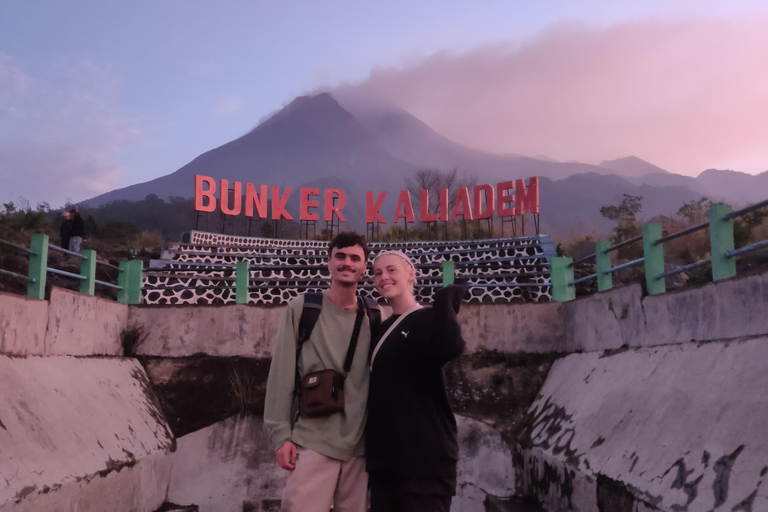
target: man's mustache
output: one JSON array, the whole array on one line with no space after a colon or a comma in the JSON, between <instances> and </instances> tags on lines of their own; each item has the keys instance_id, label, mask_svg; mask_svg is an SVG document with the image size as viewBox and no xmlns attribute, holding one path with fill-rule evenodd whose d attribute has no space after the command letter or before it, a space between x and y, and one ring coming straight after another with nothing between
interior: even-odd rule
<instances>
[{"instance_id":1,"label":"man's mustache","mask_svg":"<svg viewBox=\"0 0 768 512\"><path fill-rule=\"evenodd\" d=\"M341 266L336 269L339 271L348 271L353 272L355 271L353 267L348 266L344 265L346 266Z\"/></svg>"}]
</instances>

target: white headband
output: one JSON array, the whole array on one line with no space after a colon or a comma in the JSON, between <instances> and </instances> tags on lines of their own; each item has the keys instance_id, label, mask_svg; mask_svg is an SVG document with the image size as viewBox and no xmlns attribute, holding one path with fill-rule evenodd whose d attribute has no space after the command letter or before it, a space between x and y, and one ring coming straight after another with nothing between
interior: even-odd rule
<instances>
[{"instance_id":1,"label":"white headband","mask_svg":"<svg viewBox=\"0 0 768 512\"><path fill-rule=\"evenodd\" d=\"M413 272L415 276L416 272L415 266L409 257L403 252L399 250L389 250L378 253L374 260L374 264L377 259L383 256L391 255L395 255L403 259Z\"/></svg>"}]
</instances>

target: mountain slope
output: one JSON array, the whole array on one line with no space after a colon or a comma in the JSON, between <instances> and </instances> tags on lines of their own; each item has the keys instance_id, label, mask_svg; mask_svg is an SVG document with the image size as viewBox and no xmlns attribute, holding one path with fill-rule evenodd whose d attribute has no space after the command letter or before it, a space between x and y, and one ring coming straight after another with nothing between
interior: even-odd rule
<instances>
[{"instance_id":1,"label":"mountain slope","mask_svg":"<svg viewBox=\"0 0 768 512\"><path fill-rule=\"evenodd\" d=\"M380 146L372 134L327 93L311 97L300 97L242 137L202 154L173 173L151 181L116 190L85 201L88 205L95 206L119 199L138 200L153 192L163 199L173 195L188 197L193 195L193 175L198 174L262 184L298 187L319 177L336 176L347 182L369 181L374 176L379 188L399 187L414 169L412 165L393 156Z\"/></svg>"},{"instance_id":2,"label":"mountain slope","mask_svg":"<svg viewBox=\"0 0 768 512\"><path fill-rule=\"evenodd\" d=\"M607 160L600 163L599 167L612 171L612 173L627 177L640 177L647 174L670 174L668 171L649 163L635 156L630 156L613 160Z\"/></svg>"}]
</instances>

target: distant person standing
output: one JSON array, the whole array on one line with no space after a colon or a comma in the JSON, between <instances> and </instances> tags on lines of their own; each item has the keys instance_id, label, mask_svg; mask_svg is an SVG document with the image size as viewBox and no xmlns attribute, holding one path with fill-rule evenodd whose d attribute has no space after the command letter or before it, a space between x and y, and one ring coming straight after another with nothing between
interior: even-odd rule
<instances>
[{"instance_id":1,"label":"distant person standing","mask_svg":"<svg viewBox=\"0 0 768 512\"><path fill-rule=\"evenodd\" d=\"M60 226L60 246L65 249L69 249L71 234L71 223L70 216L69 212L65 211L62 214L62 222Z\"/></svg>"},{"instance_id":2,"label":"distant person standing","mask_svg":"<svg viewBox=\"0 0 768 512\"><path fill-rule=\"evenodd\" d=\"M70 212L71 229L70 234L69 250L80 254L82 241L85 236L85 229L84 222L78 210L73 208Z\"/></svg>"}]
</instances>

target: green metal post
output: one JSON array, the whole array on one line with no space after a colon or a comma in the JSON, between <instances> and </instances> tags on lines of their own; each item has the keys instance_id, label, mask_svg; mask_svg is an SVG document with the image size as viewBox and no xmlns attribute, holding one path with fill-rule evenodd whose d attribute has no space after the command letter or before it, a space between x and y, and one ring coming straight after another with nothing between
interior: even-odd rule
<instances>
[{"instance_id":1,"label":"green metal post","mask_svg":"<svg viewBox=\"0 0 768 512\"><path fill-rule=\"evenodd\" d=\"M45 298L46 279L47 273L48 247L49 239L47 235L41 234L32 234L30 241L30 250L37 254L30 254L29 258L28 277L33 280L29 282L27 294L30 297L41 299Z\"/></svg>"},{"instance_id":2,"label":"green metal post","mask_svg":"<svg viewBox=\"0 0 768 512\"><path fill-rule=\"evenodd\" d=\"M236 304L248 304L248 299L249 275L250 272L249 267L249 262L246 260L236 262L236 285L235 289L236 295Z\"/></svg>"},{"instance_id":3,"label":"green metal post","mask_svg":"<svg viewBox=\"0 0 768 512\"><path fill-rule=\"evenodd\" d=\"M447 286L453 284L455 279L455 262L451 260L447 260L442 262L443 275L442 276L442 282L443 286Z\"/></svg>"},{"instance_id":4,"label":"green metal post","mask_svg":"<svg viewBox=\"0 0 768 512\"><path fill-rule=\"evenodd\" d=\"M569 266L573 262L572 258L564 257L551 257L551 273L552 295L553 300L559 302L567 302L575 299L575 286L570 284L574 279L574 274L573 267Z\"/></svg>"},{"instance_id":5,"label":"green metal post","mask_svg":"<svg viewBox=\"0 0 768 512\"><path fill-rule=\"evenodd\" d=\"M612 275L609 271L611 268L611 253L606 251L610 246L610 242L606 241L598 241L596 244L596 267L598 291L602 292L612 288Z\"/></svg>"},{"instance_id":6,"label":"green metal post","mask_svg":"<svg viewBox=\"0 0 768 512\"><path fill-rule=\"evenodd\" d=\"M648 223L643 226L643 251L646 286L649 295L663 294L666 290L665 278L657 279L657 276L664 272L664 265L663 244L654 245L654 243L662 237L662 228L660 223Z\"/></svg>"},{"instance_id":7,"label":"green metal post","mask_svg":"<svg viewBox=\"0 0 768 512\"><path fill-rule=\"evenodd\" d=\"M118 291L118 302L126 304L140 304L141 300L142 274L142 260L130 260L128 261L121 261L119 265L122 270L119 275L117 284L123 288Z\"/></svg>"},{"instance_id":8,"label":"green metal post","mask_svg":"<svg viewBox=\"0 0 768 512\"><path fill-rule=\"evenodd\" d=\"M80 292L91 295L95 295L95 284L96 262L96 252L90 249L86 249L81 252L85 259L81 260L80 274L86 277L86 279L80 281Z\"/></svg>"},{"instance_id":9,"label":"green metal post","mask_svg":"<svg viewBox=\"0 0 768 512\"><path fill-rule=\"evenodd\" d=\"M734 250L734 243L733 220L730 219L726 221L722 218L733 210L730 205L712 205L708 211L710 229L712 276L714 281L730 278L736 276L736 266L734 258L727 258L724 254L728 251Z\"/></svg>"}]
</instances>

